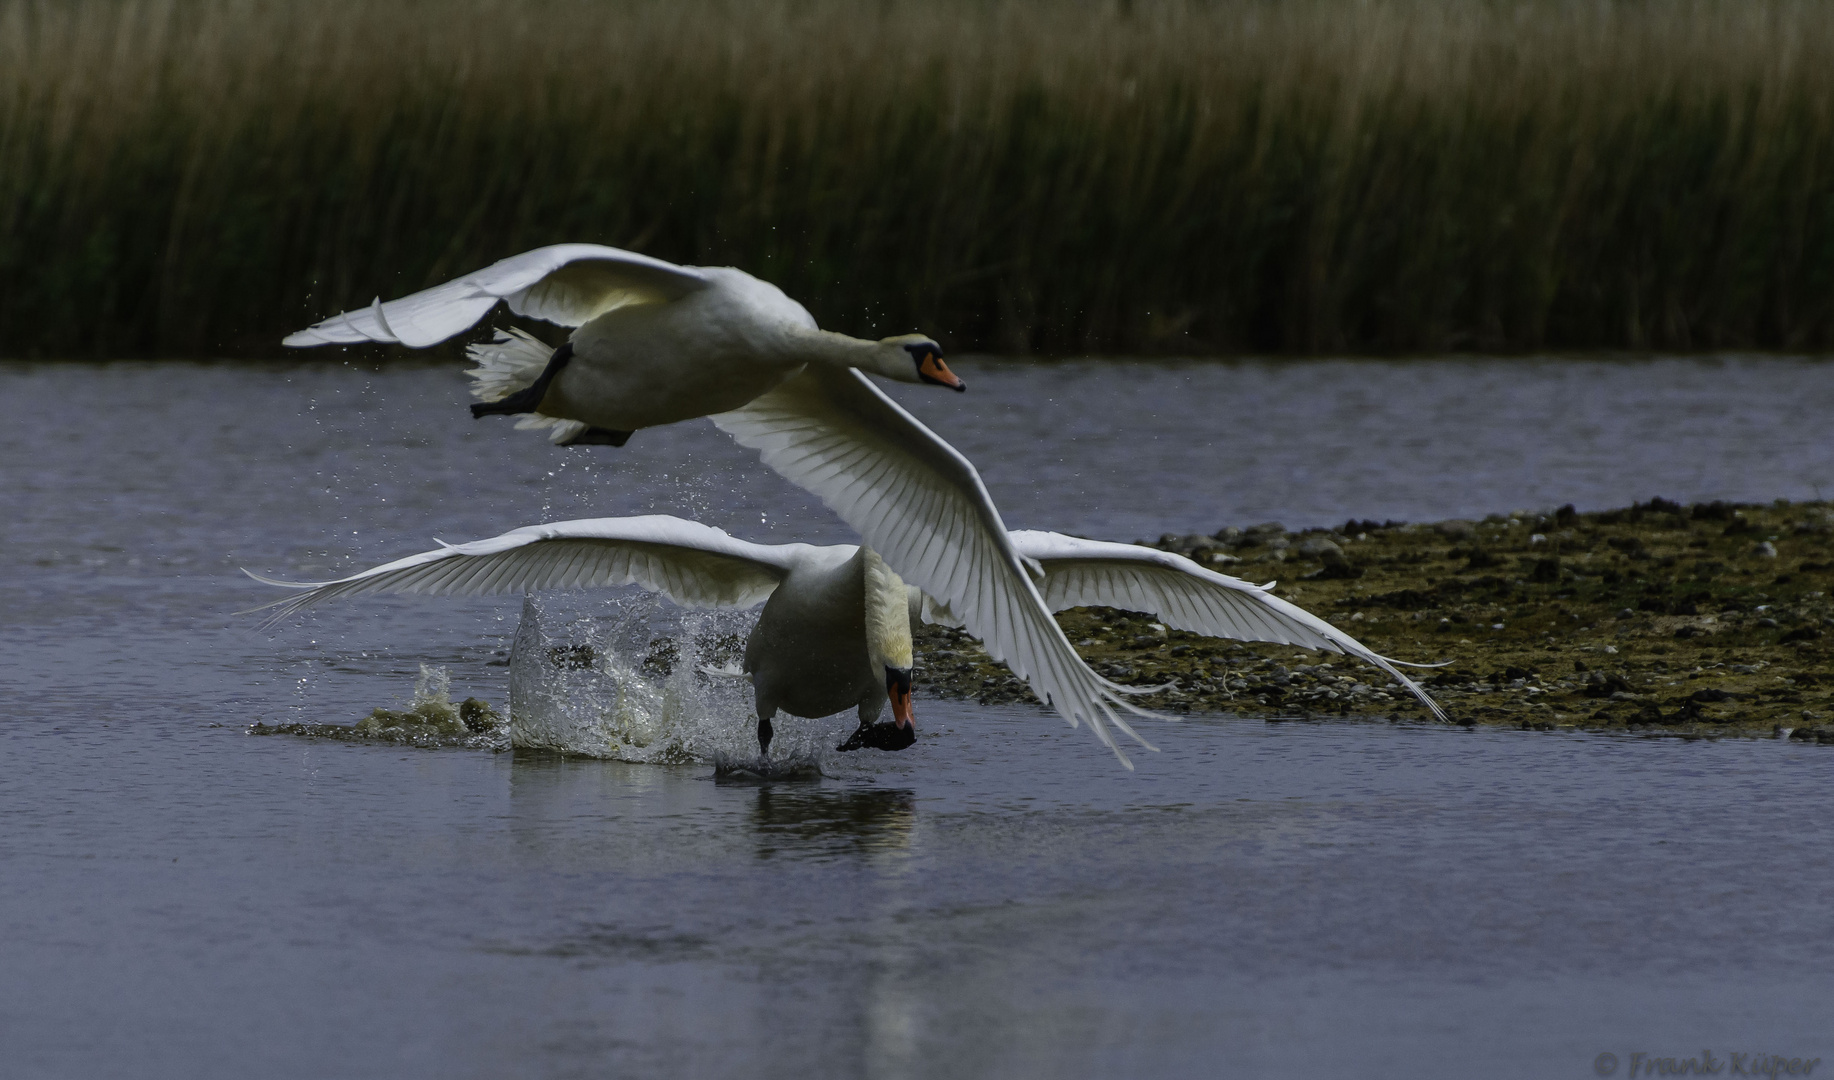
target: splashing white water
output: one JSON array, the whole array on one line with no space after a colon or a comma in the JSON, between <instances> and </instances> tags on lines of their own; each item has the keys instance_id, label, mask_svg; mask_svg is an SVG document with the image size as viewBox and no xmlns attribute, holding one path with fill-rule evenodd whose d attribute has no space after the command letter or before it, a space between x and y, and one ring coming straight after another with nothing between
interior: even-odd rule
<instances>
[{"instance_id":1,"label":"splashing white water","mask_svg":"<svg viewBox=\"0 0 1834 1080\"><path fill-rule=\"evenodd\" d=\"M511 653L509 713L511 745L636 762L677 763L757 756L750 680L739 673L745 638L756 621L756 612L687 612L644 592L606 598L562 593L528 596Z\"/></svg>"},{"instance_id":2,"label":"splashing white water","mask_svg":"<svg viewBox=\"0 0 1834 1080\"><path fill-rule=\"evenodd\" d=\"M446 665L432 666L421 662L415 689L410 705L410 711L417 711L424 707L449 710L456 714L450 700L450 673Z\"/></svg>"}]
</instances>

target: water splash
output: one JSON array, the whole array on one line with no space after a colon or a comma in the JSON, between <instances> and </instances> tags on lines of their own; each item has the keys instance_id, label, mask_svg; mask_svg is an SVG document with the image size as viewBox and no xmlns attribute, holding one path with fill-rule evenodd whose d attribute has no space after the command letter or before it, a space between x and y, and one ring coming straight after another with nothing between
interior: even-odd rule
<instances>
[{"instance_id":1,"label":"water splash","mask_svg":"<svg viewBox=\"0 0 1834 1080\"><path fill-rule=\"evenodd\" d=\"M435 667L421 662L409 712L419 712L425 710L443 715L449 712L456 716L456 711L450 700L450 687L451 681L449 669L443 665Z\"/></svg>"},{"instance_id":2,"label":"water splash","mask_svg":"<svg viewBox=\"0 0 1834 1080\"><path fill-rule=\"evenodd\" d=\"M606 598L559 593L526 597L510 658L510 744L610 759L663 764L757 759L751 682L739 671L745 640L756 621L756 612L686 612L646 592ZM783 758L808 753L793 734L776 753Z\"/></svg>"}]
</instances>

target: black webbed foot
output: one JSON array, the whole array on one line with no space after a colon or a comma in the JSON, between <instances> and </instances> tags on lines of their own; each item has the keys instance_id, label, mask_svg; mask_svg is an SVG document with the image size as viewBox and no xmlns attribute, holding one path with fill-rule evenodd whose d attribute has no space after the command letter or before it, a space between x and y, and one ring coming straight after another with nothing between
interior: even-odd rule
<instances>
[{"instance_id":1,"label":"black webbed foot","mask_svg":"<svg viewBox=\"0 0 1834 1080\"><path fill-rule=\"evenodd\" d=\"M632 431L616 431L592 426L580 434L559 444L563 446L605 445L616 447L623 447L632 435Z\"/></svg>"},{"instance_id":2,"label":"black webbed foot","mask_svg":"<svg viewBox=\"0 0 1834 1080\"><path fill-rule=\"evenodd\" d=\"M838 752L846 752L866 748L888 751L898 751L913 745L915 741L914 725L901 727L891 722L882 722L869 725L862 725L848 740L837 747Z\"/></svg>"},{"instance_id":3,"label":"black webbed foot","mask_svg":"<svg viewBox=\"0 0 1834 1080\"><path fill-rule=\"evenodd\" d=\"M529 386L494 402L474 402L470 407L473 418L480 418L487 415L515 415L537 412L552 380L573 358L573 349L570 342L562 345L554 351L540 376Z\"/></svg>"}]
</instances>

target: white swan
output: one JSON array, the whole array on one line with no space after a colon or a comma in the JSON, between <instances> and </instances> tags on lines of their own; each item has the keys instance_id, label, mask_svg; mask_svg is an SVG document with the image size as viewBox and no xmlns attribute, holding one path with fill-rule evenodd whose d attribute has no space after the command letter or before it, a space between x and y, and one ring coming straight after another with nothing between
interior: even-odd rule
<instances>
[{"instance_id":1,"label":"white swan","mask_svg":"<svg viewBox=\"0 0 1834 1080\"><path fill-rule=\"evenodd\" d=\"M524 335L473 348L483 411L529 414L531 423L552 426L559 441L621 443L631 430L706 415L785 478L819 496L906 581L948 606L961 623L1073 725L1086 721L1118 756L1111 726L1147 745L1118 712L1152 715L1122 698L1141 691L1104 680L1082 662L1052 617L972 464L884 394L862 371L963 389L931 339L910 335L869 342L819 330L808 312L773 286L731 268L690 268L607 247L568 243L531 251L423 292L333 317L284 340L294 346L375 341L428 346L467 329L501 300L519 314L577 328L567 345L553 351Z\"/></svg>"},{"instance_id":2,"label":"white swan","mask_svg":"<svg viewBox=\"0 0 1834 1080\"><path fill-rule=\"evenodd\" d=\"M496 537L416 554L333 582L285 582L249 573L263 583L303 590L271 606L274 620L328 599L365 594L483 595L572 587L638 585L692 609L765 607L746 647L745 667L754 685L761 753L767 753L776 710L818 718L857 705L861 727L842 749L864 745L896 750L915 739L910 700L912 657L910 621L920 610L927 621L960 626L951 610L902 583L868 547L752 544L700 523L661 515L569 521L521 528ZM1048 532L1027 531L1010 534L1019 551L1042 568L1042 593L1054 611L1079 606L1108 606L1153 613L1171 627L1212 636L1274 642L1355 656L1390 674L1442 720L1446 715L1427 693L1383 658L1333 626L1258 586L1202 568L1182 556L1132 545L1085 540ZM893 723L874 723L888 698L893 706ZM1110 741L1108 746L1131 768L1126 756Z\"/></svg>"},{"instance_id":3,"label":"white swan","mask_svg":"<svg viewBox=\"0 0 1834 1080\"><path fill-rule=\"evenodd\" d=\"M434 288L332 317L284 339L287 346L306 347L335 343L392 342L422 348L445 340L472 326L501 299L516 314L578 329L518 385L491 384L473 415L537 414L558 421L554 442L622 444L636 430L738 409L809 365L838 373L857 368L903 382L926 382L961 391L966 387L943 363L941 347L923 335L901 335L873 342L819 329L808 311L776 287L735 268L687 267L600 245L561 244L530 251Z\"/></svg>"}]
</instances>

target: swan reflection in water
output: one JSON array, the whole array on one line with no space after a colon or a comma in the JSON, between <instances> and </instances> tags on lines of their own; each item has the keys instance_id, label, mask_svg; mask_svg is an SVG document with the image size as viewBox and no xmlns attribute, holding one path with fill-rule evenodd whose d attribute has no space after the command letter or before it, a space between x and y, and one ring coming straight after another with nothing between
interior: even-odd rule
<instances>
[{"instance_id":1,"label":"swan reflection in water","mask_svg":"<svg viewBox=\"0 0 1834 1080\"><path fill-rule=\"evenodd\" d=\"M837 790L813 785L766 784L758 787L750 818L757 840L757 857L829 858L907 849L916 826L916 795L911 790L856 787Z\"/></svg>"}]
</instances>

